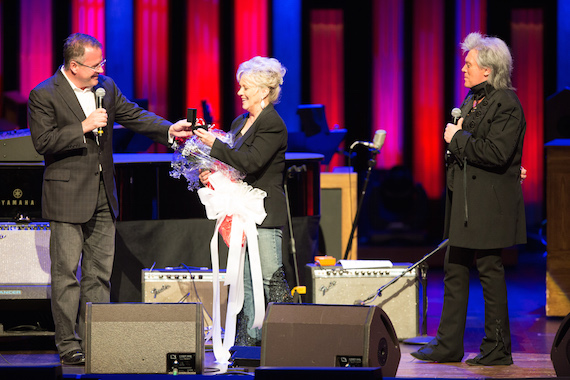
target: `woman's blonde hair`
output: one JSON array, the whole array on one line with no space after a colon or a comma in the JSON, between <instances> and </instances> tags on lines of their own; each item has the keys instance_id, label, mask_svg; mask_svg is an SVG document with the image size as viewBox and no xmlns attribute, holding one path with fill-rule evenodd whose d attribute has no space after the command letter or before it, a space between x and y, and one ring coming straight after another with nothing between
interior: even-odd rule
<instances>
[{"instance_id":1,"label":"woman's blonde hair","mask_svg":"<svg viewBox=\"0 0 570 380\"><path fill-rule=\"evenodd\" d=\"M242 63L237 70L236 77L239 82L244 76L255 85L260 88L268 88L269 92L267 100L272 103L277 103L281 92L281 87L286 70L278 60L274 58L256 56L256 57Z\"/></svg>"}]
</instances>

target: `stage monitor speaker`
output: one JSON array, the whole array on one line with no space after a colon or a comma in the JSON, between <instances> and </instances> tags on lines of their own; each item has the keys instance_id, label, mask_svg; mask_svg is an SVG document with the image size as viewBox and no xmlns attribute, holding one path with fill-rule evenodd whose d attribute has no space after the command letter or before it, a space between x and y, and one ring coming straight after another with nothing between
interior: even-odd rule
<instances>
[{"instance_id":1,"label":"stage monitor speaker","mask_svg":"<svg viewBox=\"0 0 570 380\"><path fill-rule=\"evenodd\" d=\"M135 303L99 304L88 303L86 321L87 325L85 350L86 356L85 373L101 374L200 374L203 368L204 356L204 334L202 312L202 303L156 304Z\"/></svg>"},{"instance_id":2,"label":"stage monitor speaker","mask_svg":"<svg viewBox=\"0 0 570 380\"><path fill-rule=\"evenodd\" d=\"M51 287L49 246L50 236L49 223L1 223L0 228L0 300L7 299L49 299L51 295Z\"/></svg>"},{"instance_id":3,"label":"stage monitor speaker","mask_svg":"<svg viewBox=\"0 0 570 380\"><path fill-rule=\"evenodd\" d=\"M561 324L554 339L551 354L551 358L557 377L566 377L570 376L570 313L564 319Z\"/></svg>"},{"instance_id":4,"label":"stage monitor speaker","mask_svg":"<svg viewBox=\"0 0 570 380\"><path fill-rule=\"evenodd\" d=\"M406 271L409 265L396 264L392 267L368 269L345 269L340 266L319 266L312 264L306 264L307 290L307 301L317 304L340 304L353 305L374 294L378 289ZM399 340L403 340L419 336L419 306L418 275L416 269L410 271L397 281L383 291L381 295L371 301L370 305L378 305L384 310L392 322Z\"/></svg>"},{"instance_id":5,"label":"stage monitor speaker","mask_svg":"<svg viewBox=\"0 0 570 380\"><path fill-rule=\"evenodd\" d=\"M382 367L382 376L395 377L401 356L399 343L390 319L380 307L370 306L295 304L270 303L267 309L262 329L261 366L280 367Z\"/></svg>"},{"instance_id":6,"label":"stage monitor speaker","mask_svg":"<svg viewBox=\"0 0 570 380\"><path fill-rule=\"evenodd\" d=\"M199 302L203 304L204 318L204 323L206 327L212 327L213 281L213 275L211 270L171 268L163 269L142 269L142 288L143 302L148 303L178 303L183 302L188 303ZM221 326L225 327L225 317L227 309L227 302L229 287L224 285L225 277L225 270L221 270L219 274L220 290L220 300Z\"/></svg>"}]
</instances>

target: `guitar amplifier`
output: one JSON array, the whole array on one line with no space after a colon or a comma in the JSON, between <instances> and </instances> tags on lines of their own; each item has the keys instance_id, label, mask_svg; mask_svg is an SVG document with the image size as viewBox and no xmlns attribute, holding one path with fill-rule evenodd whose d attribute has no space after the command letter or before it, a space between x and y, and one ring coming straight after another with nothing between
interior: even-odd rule
<instances>
[{"instance_id":1,"label":"guitar amplifier","mask_svg":"<svg viewBox=\"0 0 570 380\"><path fill-rule=\"evenodd\" d=\"M392 267L368 269L344 269L340 266L320 266L313 264L306 264L307 294L309 302L317 304L330 304L351 305L358 304L372 295L381 287L406 271L409 266L404 264L396 264ZM377 305L381 307L391 320L399 341L419 336L419 272L415 269L406 274L384 290L381 294L366 305Z\"/></svg>"},{"instance_id":2,"label":"guitar amplifier","mask_svg":"<svg viewBox=\"0 0 570 380\"><path fill-rule=\"evenodd\" d=\"M188 269L179 267L175 268L168 267L163 269L142 269L142 290L143 302L148 303L202 303L204 307L204 327L212 327L213 283L213 275L212 270L192 268ZM220 291L220 302L221 324L223 329L225 325L225 318L227 307L227 302L229 287L224 285L225 277L225 270L219 271Z\"/></svg>"},{"instance_id":3,"label":"guitar amplifier","mask_svg":"<svg viewBox=\"0 0 570 380\"><path fill-rule=\"evenodd\" d=\"M49 299L51 295L50 257L49 252L50 230L48 222L25 223L0 223L0 299Z\"/></svg>"}]
</instances>

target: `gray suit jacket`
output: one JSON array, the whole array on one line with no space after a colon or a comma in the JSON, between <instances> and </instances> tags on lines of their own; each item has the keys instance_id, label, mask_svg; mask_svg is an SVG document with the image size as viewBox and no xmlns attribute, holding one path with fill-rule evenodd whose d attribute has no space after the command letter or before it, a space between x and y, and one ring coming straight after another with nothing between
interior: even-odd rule
<instances>
[{"instance_id":1,"label":"gray suit jacket","mask_svg":"<svg viewBox=\"0 0 570 380\"><path fill-rule=\"evenodd\" d=\"M71 223L84 223L91 218L96 207L100 178L102 173L107 196L115 219L119 212L115 182L112 146L113 126L115 122L134 131L146 135L158 143L168 144L168 130L171 123L131 102L124 96L111 78L99 74L99 83L92 90L102 87L107 92L102 102L108 113L108 123L98 145L92 132L84 134L80 124L86 117L75 94L59 68L56 73L31 91L28 106L28 121L33 143L37 152L45 157L45 168L42 193L42 214L45 219Z\"/></svg>"}]
</instances>

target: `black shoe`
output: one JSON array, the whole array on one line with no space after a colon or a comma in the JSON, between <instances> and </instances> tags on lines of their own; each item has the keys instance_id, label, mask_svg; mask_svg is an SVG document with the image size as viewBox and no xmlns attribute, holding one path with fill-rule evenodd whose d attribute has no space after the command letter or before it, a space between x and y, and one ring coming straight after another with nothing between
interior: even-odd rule
<instances>
[{"instance_id":1,"label":"black shoe","mask_svg":"<svg viewBox=\"0 0 570 380\"><path fill-rule=\"evenodd\" d=\"M65 365L84 365L85 361L85 357L84 353L80 350L73 350L66 353L61 356L61 363Z\"/></svg>"},{"instance_id":2,"label":"black shoe","mask_svg":"<svg viewBox=\"0 0 570 380\"><path fill-rule=\"evenodd\" d=\"M462 358L446 359L445 358L439 359L435 359L427 354L421 351L421 348L419 351L409 353L413 356L413 357L419 360L430 362L444 363L461 362Z\"/></svg>"},{"instance_id":3,"label":"black shoe","mask_svg":"<svg viewBox=\"0 0 570 380\"><path fill-rule=\"evenodd\" d=\"M411 352L410 355L419 360L420 360L428 362L435 362L435 360L431 359L429 356L424 353L423 353L420 351L414 351L416 352Z\"/></svg>"},{"instance_id":4,"label":"black shoe","mask_svg":"<svg viewBox=\"0 0 570 380\"><path fill-rule=\"evenodd\" d=\"M512 357L506 357L500 360L486 361L479 355L471 359L466 360L465 363L471 366L486 366L507 365L511 365L513 364Z\"/></svg>"}]
</instances>

